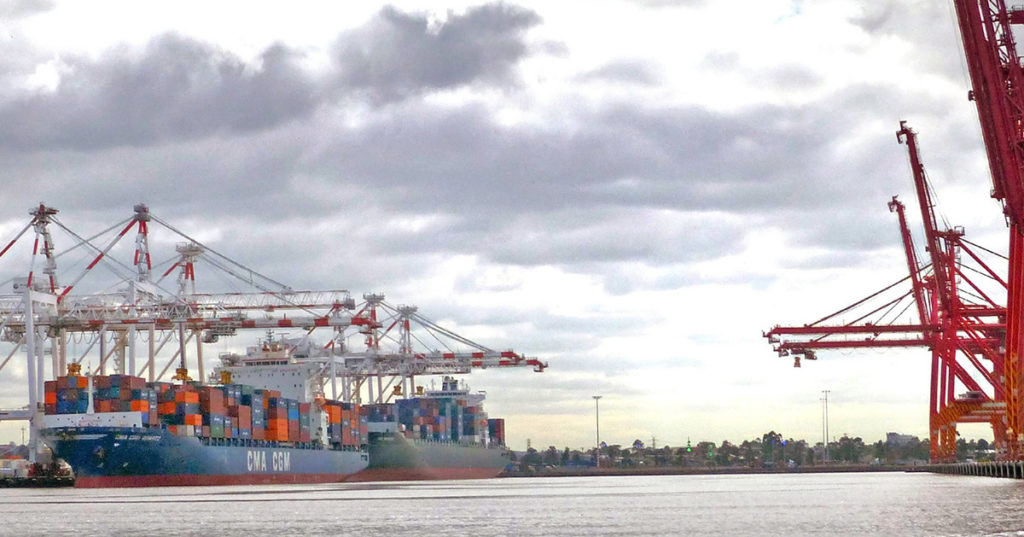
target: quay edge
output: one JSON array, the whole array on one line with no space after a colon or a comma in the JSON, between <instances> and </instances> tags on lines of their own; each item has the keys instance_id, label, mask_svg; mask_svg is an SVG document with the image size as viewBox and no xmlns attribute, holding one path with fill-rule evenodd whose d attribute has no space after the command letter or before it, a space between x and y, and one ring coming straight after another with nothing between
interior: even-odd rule
<instances>
[{"instance_id":1,"label":"quay edge","mask_svg":"<svg viewBox=\"0 0 1024 537\"><path fill-rule=\"evenodd\" d=\"M1024 460L1012 461L970 462L925 465L919 468L920 471L956 475L978 476L1017 479L1024 479Z\"/></svg>"}]
</instances>

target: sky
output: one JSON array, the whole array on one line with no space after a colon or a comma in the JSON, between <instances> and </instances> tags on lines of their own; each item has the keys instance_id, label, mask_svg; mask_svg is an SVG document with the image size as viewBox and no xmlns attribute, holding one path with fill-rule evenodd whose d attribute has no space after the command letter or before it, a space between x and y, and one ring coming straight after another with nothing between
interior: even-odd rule
<instances>
[{"instance_id":1,"label":"sky","mask_svg":"<svg viewBox=\"0 0 1024 537\"><path fill-rule=\"evenodd\" d=\"M477 371L467 381L488 394L488 412L506 418L509 441L517 449L593 445L599 418L602 441L627 445L637 439L662 445L758 438L768 430L819 442L822 434L822 390L829 390L830 435L856 435L873 442L891 431L927 437L929 355L927 350L827 352L799 369L774 353L761 333L775 325L809 323L906 275L897 221L885 206L894 194L911 205L914 194L905 148L895 141L901 119L916 130L942 216L989 249L1006 251L1006 228L991 188L954 16L950 2L829 0L728 3L699 0L605 0L578 4L562 2L198 2L15 0L0 4L0 241L10 241L40 202L59 209L60 221L88 236L129 217L136 203L231 258L296 288L383 292L394 303L415 304L424 316L492 348L509 348L550 363L543 374L526 369ZM0 372L0 408L25 405L24 368L17 362ZM19 424L0 423L0 441L20 440ZM0 260L0 274L24 274L26 266ZM965 436L991 436L990 430L968 428Z\"/></svg>"}]
</instances>

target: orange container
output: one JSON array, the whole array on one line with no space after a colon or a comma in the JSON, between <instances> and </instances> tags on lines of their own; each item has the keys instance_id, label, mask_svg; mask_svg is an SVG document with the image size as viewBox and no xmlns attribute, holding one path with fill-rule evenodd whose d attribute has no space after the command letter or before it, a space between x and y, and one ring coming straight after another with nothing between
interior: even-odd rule
<instances>
[{"instance_id":1,"label":"orange container","mask_svg":"<svg viewBox=\"0 0 1024 537\"><path fill-rule=\"evenodd\" d=\"M95 403L96 407L95 410L100 413L111 412L111 401L107 400L100 400Z\"/></svg>"},{"instance_id":2,"label":"orange container","mask_svg":"<svg viewBox=\"0 0 1024 537\"><path fill-rule=\"evenodd\" d=\"M134 400L130 402L130 410L133 411L149 412L149 401L145 400Z\"/></svg>"},{"instance_id":3,"label":"orange container","mask_svg":"<svg viewBox=\"0 0 1024 537\"><path fill-rule=\"evenodd\" d=\"M81 376L77 377L72 377L76 379L77 379L77 387L80 388L87 388L88 385L88 381L87 377Z\"/></svg>"},{"instance_id":4,"label":"orange container","mask_svg":"<svg viewBox=\"0 0 1024 537\"><path fill-rule=\"evenodd\" d=\"M199 403L199 393L190 391L179 391L175 393L175 401L181 403Z\"/></svg>"},{"instance_id":5,"label":"orange container","mask_svg":"<svg viewBox=\"0 0 1024 537\"><path fill-rule=\"evenodd\" d=\"M162 415L172 415L176 413L176 402L164 402L158 404L158 413Z\"/></svg>"},{"instance_id":6,"label":"orange container","mask_svg":"<svg viewBox=\"0 0 1024 537\"><path fill-rule=\"evenodd\" d=\"M57 404L57 395L55 391L46 391L44 397L44 404Z\"/></svg>"},{"instance_id":7,"label":"orange container","mask_svg":"<svg viewBox=\"0 0 1024 537\"><path fill-rule=\"evenodd\" d=\"M202 426L202 416L198 414L191 415L185 415L184 419L185 425L198 426Z\"/></svg>"}]
</instances>

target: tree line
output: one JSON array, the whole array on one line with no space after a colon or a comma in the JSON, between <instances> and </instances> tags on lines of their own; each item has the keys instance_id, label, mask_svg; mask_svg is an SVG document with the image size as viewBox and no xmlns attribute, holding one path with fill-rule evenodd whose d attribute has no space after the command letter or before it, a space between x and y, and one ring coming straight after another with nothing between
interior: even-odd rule
<instances>
[{"instance_id":1,"label":"tree line","mask_svg":"<svg viewBox=\"0 0 1024 537\"><path fill-rule=\"evenodd\" d=\"M786 438L781 434L771 430L760 437L735 444L726 440L719 443L702 441L681 446L647 446L638 438L629 446L602 444L600 448L601 465L624 467L649 466L703 466L782 467L811 466L829 464L856 464L903 465L924 463L929 460L929 441L915 436L891 434L884 440L866 444L861 437L842 436L828 443L827 450L822 441L812 444L802 439ZM520 460L521 464L536 467L548 466L555 467L594 466L595 448L572 449L551 446L542 451L530 447ZM992 443L984 439L972 440L958 439L957 444L957 456L959 460L992 460Z\"/></svg>"}]
</instances>

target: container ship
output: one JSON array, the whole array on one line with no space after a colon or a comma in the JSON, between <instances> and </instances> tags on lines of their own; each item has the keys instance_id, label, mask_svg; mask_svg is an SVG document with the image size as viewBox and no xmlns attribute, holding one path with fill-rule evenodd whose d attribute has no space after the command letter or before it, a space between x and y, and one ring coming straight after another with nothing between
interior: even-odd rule
<instances>
[{"instance_id":1,"label":"container ship","mask_svg":"<svg viewBox=\"0 0 1024 537\"><path fill-rule=\"evenodd\" d=\"M81 376L76 367L65 376L46 382L42 438L75 472L77 487L177 486L303 483L357 481L484 478L497 476L511 461L504 440L504 419L489 419L483 409L484 393L472 394L451 377L444 378L441 391L423 391L421 386L415 396L391 403L366 405L328 400L322 394L324 362L317 358L293 355L295 346L269 340L247 349L246 355L224 354L214 376L220 378L220 384L149 382L140 377L121 375Z\"/></svg>"},{"instance_id":2,"label":"container ship","mask_svg":"<svg viewBox=\"0 0 1024 537\"><path fill-rule=\"evenodd\" d=\"M483 409L484 393L471 393L467 387L451 377L444 377L441 390L420 392L415 396L388 404L364 405L360 410L367 423L370 458L370 467L356 475L354 479L379 481L394 480L454 479L494 478L511 463L511 453L505 446L504 419L489 418Z\"/></svg>"},{"instance_id":3,"label":"container ship","mask_svg":"<svg viewBox=\"0 0 1024 537\"><path fill-rule=\"evenodd\" d=\"M339 482L366 468L370 460L366 447L366 425L361 420L358 405L319 399L311 403L283 396L280 390L230 382L226 373L223 384L145 382L143 378L124 375L83 376L71 374L46 382L42 437L56 456L69 464L75 474L75 487L184 486ZM292 382L296 388L308 383Z\"/></svg>"}]
</instances>

